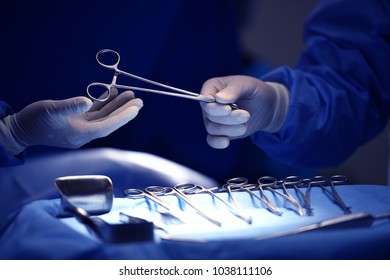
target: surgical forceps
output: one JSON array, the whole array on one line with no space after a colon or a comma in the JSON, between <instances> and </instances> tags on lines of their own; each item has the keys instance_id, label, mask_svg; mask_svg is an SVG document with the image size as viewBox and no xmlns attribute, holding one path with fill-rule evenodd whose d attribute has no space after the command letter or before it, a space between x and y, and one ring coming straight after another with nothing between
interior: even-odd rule
<instances>
[{"instance_id":1,"label":"surgical forceps","mask_svg":"<svg viewBox=\"0 0 390 280\"><path fill-rule=\"evenodd\" d=\"M266 189L282 196L296 207L299 215L303 217L303 211L302 207L298 202L287 190L286 186L291 184L293 183L289 180L292 178L288 177L283 180L279 181L275 178L270 176L265 176L258 179L259 184L262 184ZM281 192L275 189L279 186L280 184L284 192Z\"/></svg>"},{"instance_id":2,"label":"surgical forceps","mask_svg":"<svg viewBox=\"0 0 390 280\"><path fill-rule=\"evenodd\" d=\"M323 176L316 176L311 179L305 179L304 181L308 182L308 185L307 190L305 196L305 203L307 203L309 213L307 214L312 215L312 210L310 207L310 190L313 185L317 185L321 187L324 191L328 193L343 210L345 214L350 214L351 212L350 207L347 207L346 205L338 193L335 188L335 185L338 184L346 183L348 180L346 176L340 175L334 175L329 178L329 180L328 179ZM330 191L326 188L324 184L328 183L328 181L329 181L331 190Z\"/></svg>"},{"instance_id":3,"label":"surgical forceps","mask_svg":"<svg viewBox=\"0 0 390 280\"><path fill-rule=\"evenodd\" d=\"M200 185L188 184L188 188L187 189L185 185L181 186L183 188L184 188L184 193L187 194L195 194L204 193L208 194L214 198L218 199L221 202L229 208L232 213L249 224L253 223L252 222L252 218L249 216L243 213L240 208L227 202L220 197L218 196L209 189L206 188ZM180 186L180 185L176 187L180 187Z\"/></svg>"},{"instance_id":4,"label":"surgical forceps","mask_svg":"<svg viewBox=\"0 0 390 280\"><path fill-rule=\"evenodd\" d=\"M254 193L252 191L251 194L259 199L265 203L271 211L272 212L277 215L281 215L282 214L277 208L269 199L265 193L263 187L268 187L273 185L273 181L269 182L267 179L267 178L262 177L258 179L258 184L254 186L256 190L258 188L260 193L261 193L264 198L262 198Z\"/></svg>"},{"instance_id":5,"label":"surgical forceps","mask_svg":"<svg viewBox=\"0 0 390 280\"><path fill-rule=\"evenodd\" d=\"M239 189L241 189L242 186L248 183L248 181L246 178L242 177L236 177L228 180L226 184L222 186L221 190L227 190L228 193L232 200L234 205L239 209L241 209L240 205L238 203L235 199L232 193L232 191Z\"/></svg>"},{"instance_id":6,"label":"surgical forceps","mask_svg":"<svg viewBox=\"0 0 390 280\"><path fill-rule=\"evenodd\" d=\"M128 189L124 190L124 194L126 198L144 198L154 202L167 210L169 215L175 218L184 223L185 223L183 218L180 212L176 211L173 207L164 201L162 200L153 192L148 191L148 188L152 188L150 186L143 191L139 189ZM166 215L168 213L163 213L159 211L160 214L162 214Z\"/></svg>"},{"instance_id":7,"label":"surgical forceps","mask_svg":"<svg viewBox=\"0 0 390 280\"><path fill-rule=\"evenodd\" d=\"M312 214L313 216L313 209L311 208L310 195L311 188L316 185L320 186L322 189L326 190L323 184L327 183L328 179L324 176L320 176L315 176L310 179L304 179L303 182L304 183L308 184L307 185L306 193L304 195L304 200L306 207L307 211L307 215L311 216Z\"/></svg>"},{"instance_id":8,"label":"surgical forceps","mask_svg":"<svg viewBox=\"0 0 390 280\"><path fill-rule=\"evenodd\" d=\"M236 201L232 193L234 191L244 191L248 193L252 196L264 203L265 203L270 210L275 214L280 215L281 213L271 202L268 198L264 192L261 184L258 185L254 184L248 184L248 180L246 178L242 177L238 177L230 179L229 179L225 185L221 187L227 190L233 202L236 206L236 207L240 209L240 207ZM252 190L256 190L258 187L261 194L262 194L264 198L261 197L252 191Z\"/></svg>"},{"instance_id":9,"label":"surgical forceps","mask_svg":"<svg viewBox=\"0 0 390 280\"><path fill-rule=\"evenodd\" d=\"M344 211L345 214L350 214L351 212L350 207L346 206L346 205L336 190L335 187L336 184L343 184L347 182L348 180L349 179L345 176L341 175L333 175L335 176L331 176L329 180L330 182L331 192L333 197L340 206Z\"/></svg>"},{"instance_id":10,"label":"surgical forceps","mask_svg":"<svg viewBox=\"0 0 390 280\"><path fill-rule=\"evenodd\" d=\"M113 88L125 89L141 91L154 93L177 97L189 99L198 101L207 102L215 102L214 98L210 96L206 96L160 83L123 71L118 68L118 65L120 61L120 57L119 53L113 50L107 49L101 49L96 55L96 59L99 64L104 67L109 69L114 70L114 75L111 83L110 84L98 82L94 82L88 85L87 89L87 93L89 97L93 100L103 102L109 99L110 95L110 90ZM117 84L117 79L119 75L123 75L129 77L157 86L168 89L175 92L163 91L159 90L137 87L122 85ZM110 62L104 63L102 57L105 53L106 58L110 58ZM98 90L104 89L105 94L101 95L104 92L95 93L92 92ZM231 104L232 109L237 108L237 105ZM95 97L96 94L100 97Z\"/></svg>"},{"instance_id":11,"label":"surgical forceps","mask_svg":"<svg viewBox=\"0 0 390 280\"><path fill-rule=\"evenodd\" d=\"M154 186L148 187L144 190L146 190L150 193L154 193L156 195L175 195L180 198L184 201L190 206L194 209L195 209L198 214L212 223L218 226L221 226L222 224L221 222L214 218L210 215L206 213L198 207L195 203L190 200L184 192L186 190L190 190L188 189L193 188L193 184L191 187L187 184L180 184L172 188L170 187L164 187Z\"/></svg>"}]
</instances>

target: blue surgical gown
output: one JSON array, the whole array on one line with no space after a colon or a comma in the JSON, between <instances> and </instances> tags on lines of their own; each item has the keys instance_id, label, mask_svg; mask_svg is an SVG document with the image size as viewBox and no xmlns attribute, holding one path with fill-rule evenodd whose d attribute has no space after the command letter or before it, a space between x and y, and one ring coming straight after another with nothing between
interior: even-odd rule
<instances>
[{"instance_id":1,"label":"blue surgical gown","mask_svg":"<svg viewBox=\"0 0 390 280\"><path fill-rule=\"evenodd\" d=\"M390 108L390 1L342 0L320 1L305 24L304 41L307 48L301 55L295 68L281 67L264 76L263 80L278 82L286 85L290 92L290 101L289 110L283 127L279 133L271 134L260 132L253 135L252 140L272 157L290 164L315 167L327 167L337 165L347 158L360 146L366 143L383 130L389 118Z\"/></svg>"}]
</instances>

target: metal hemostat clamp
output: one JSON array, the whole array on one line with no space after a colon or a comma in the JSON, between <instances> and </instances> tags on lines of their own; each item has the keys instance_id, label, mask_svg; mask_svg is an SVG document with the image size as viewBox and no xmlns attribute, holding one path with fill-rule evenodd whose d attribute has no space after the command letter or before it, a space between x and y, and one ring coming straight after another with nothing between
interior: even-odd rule
<instances>
[{"instance_id":1,"label":"metal hemostat clamp","mask_svg":"<svg viewBox=\"0 0 390 280\"><path fill-rule=\"evenodd\" d=\"M95 101L105 102L109 99L112 87L113 88L145 92L160 94L168 96L183 98L203 102L216 102L215 98L211 96L207 96L164 84L148 79L120 70L118 67L120 60L120 56L118 52L110 49L101 49L96 55L96 60L101 66L114 71L114 74L111 83L94 82L88 85L87 89L87 93L90 98ZM121 75L141 81L146 84L150 84L158 87L159 88L167 89L168 91L150 88L130 86L117 84L117 78ZM227 104L233 109L231 110L239 109L238 104Z\"/></svg>"}]
</instances>

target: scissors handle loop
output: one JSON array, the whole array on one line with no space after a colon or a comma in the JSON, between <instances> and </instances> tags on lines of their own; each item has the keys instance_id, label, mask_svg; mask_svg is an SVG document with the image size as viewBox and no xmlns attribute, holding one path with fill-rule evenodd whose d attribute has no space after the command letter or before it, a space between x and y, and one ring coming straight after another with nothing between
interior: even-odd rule
<instances>
[{"instance_id":1,"label":"scissors handle loop","mask_svg":"<svg viewBox=\"0 0 390 280\"><path fill-rule=\"evenodd\" d=\"M144 192L142 190L136 189L125 189L124 191L124 195L127 197L131 198L142 197L144 196Z\"/></svg>"},{"instance_id":2,"label":"scissors handle loop","mask_svg":"<svg viewBox=\"0 0 390 280\"><path fill-rule=\"evenodd\" d=\"M303 179L299 176L289 176L283 179L283 183L286 187L291 186L299 187L302 183Z\"/></svg>"},{"instance_id":3,"label":"scissors handle loop","mask_svg":"<svg viewBox=\"0 0 390 280\"><path fill-rule=\"evenodd\" d=\"M275 178L271 176L263 176L258 179L258 184L263 187L269 187L273 188L276 187L278 180Z\"/></svg>"},{"instance_id":4,"label":"scissors handle loop","mask_svg":"<svg viewBox=\"0 0 390 280\"><path fill-rule=\"evenodd\" d=\"M342 175L335 175L331 177L330 176L330 180L331 184L343 184L348 182L348 178L346 176Z\"/></svg>"},{"instance_id":5,"label":"scissors handle loop","mask_svg":"<svg viewBox=\"0 0 390 280\"><path fill-rule=\"evenodd\" d=\"M186 194L195 194L200 192L201 188L194 184L190 183L182 183L184 184L179 184L175 186L175 189L179 190Z\"/></svg>"},{"instance_id":6,"label":"scissors handle loop","mask_svg":"<svg viewBox=\"0 0 390 280\"><path fill-rule=\"evenodd\" d=\"M152 194L157 195L167 195L173 193L173 192L172 188L168 187L154 186L148 186L150 187L146 187L145 190L146 191Z\"/></svg>"},{"instance_id":7,"label":"scissors handle loop","mask_svg":"<svg viewBox=\"0 0 390 280\"><path fill-rule=\"evenodd\" d=\"M86 92L87 90L87 95L93 100L95 101L104 102L108 100L110 96L109 92L113 86L111 85L98 82L94 82L90 84L87 87ZM98 96L100 97L95 97Z\"/></svg>"},{"instance_id":8,"label":"scissors handle loop","mask_svg":"<svg viewBox=\"0 0 390 280\"><path fill-rule=\"evenodd\" d=\"M328 178L324 176L320 175L319 176L315 176L310 179L310 184L315 185L324 184L328 182Z\"/></svg>"},{"instance_id":9,"label":"scissors handle loop","mask_svg":"<svg viewBox=\"0 0 390 280\"><path fill-rule=\"evenodd\" d=\"M227 184L232 186L236 185L240 185L240 186L244 185L248 183L248 179L244 177L234 177L236 178L232 178L227 181Z\"/></svg>"},{"instance_id":10,"label":"scissors handle loop","mask_svg":"<svg viewBox=\"0 0 390 280\"><path fill-rule=\"evenodd\" d=\"M96 55L96 59L99 64L104 67L111 69L118 70L118 66L120 61L120 57L119 53L113 50L109 49L101 49ZM102 54L107 54L105 55Z\"/></svg>"}]
</instances>

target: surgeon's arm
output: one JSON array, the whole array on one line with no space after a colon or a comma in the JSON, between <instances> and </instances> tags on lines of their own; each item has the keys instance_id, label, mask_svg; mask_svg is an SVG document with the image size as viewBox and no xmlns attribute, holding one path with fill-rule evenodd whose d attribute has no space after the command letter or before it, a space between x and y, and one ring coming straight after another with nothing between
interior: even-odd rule
<instances>
[{"instance_id":1,"label":"surgeon's arm","mask_svg":"<svg viewBox=\"0 0 390 280\"><path fill-rule=\"evenodd\" d=\"M304 37L307 48L302 54L296 68L282 67L261 78L265 80L284 84L290 92L290 105L283 128L277 134L257 133L253 135L254 142L268 154L274 158L290 164L314 167L327 167L339 164L350 156L360 146L369 141L383 130L389 118L390 112L390 6L388 1L346 0L342 1L328 0L320 2L307 22Z\"/></svg>"},{"instance_id":2,"label":"surgeon's arm","mask_svg":"<svg viewBox=\"0 0 390 280\"><path fill-rule=\"evenodd\" d=\"M19 112L5 117L0 120L0 128L2 132L0 134L0 142L11 154L16 155L22 152L26 147L36 145L52 146L66 148L78 148L91 141L97 138L105 137L131 120L136 117L143 104L141 99L134 98L134 94L130 91L119 94L114 89L111 93L110 99L102 103L93 103L88 98L80 96L63 100L43 100L30 104Z\"/></svg>"},{"instance_id":3,"label":"surgeon's arm","mask_svg":"<svg viewBox=\"0 0 390 280\"><path fill-rule=\"evenodd\" d=\"M289 94L288 109L280 112L286 114L279 130L270 131L259 126L252 126L250 119L246 122L248 132L240 135L251 134L254 143L266 152L270 157L289 164L312 167L329 167L340 163L353 153L359 146L370 140L384 128L390 113L390 80L388 74L390 70L390 6L387 1L344 0L345 1L322 0L306 24L305 41L307 48L302 54L295 68L281 67L264 76L260 80L284 85ZM261 96L270 91L261 86L252 87L250 83L245 82L249 87L252 94L241 94L248 88L236 82L230 85L230 90L237 98L232 98L241 108L250 112L251 108L264 108L267 113L262 118L268 120L275 114L274 109L268 110ZM215 123L222 123L216 119L209 118L205 121L206 127L215 127ZM219 131L207 129L217 136L231 136ZM207 109L202 105L206 117L216 113L211 113L211 106ZM217 92L222 92L223 83L213 85ZM214 93L217 97L220 93Z\"/></svg>"}]
</instances>

